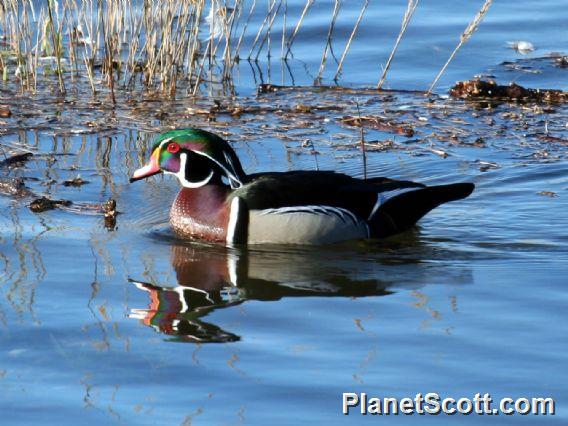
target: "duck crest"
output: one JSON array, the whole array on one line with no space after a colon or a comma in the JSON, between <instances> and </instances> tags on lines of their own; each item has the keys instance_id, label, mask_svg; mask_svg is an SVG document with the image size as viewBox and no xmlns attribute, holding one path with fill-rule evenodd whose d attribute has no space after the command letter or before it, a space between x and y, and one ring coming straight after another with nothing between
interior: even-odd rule
<instances>
[{"instance_id":1,"label":"duck crest","mask_svg":"<svg viewBox=\"0 0 568 426\"><path fill-rule=\"evenodd\" d=\"M226 202L229 191L227 187L220 185L208 185L198 188L182 188L178 194L172 206L170 213L170 222L175 232L181 236L187 238L195 238L215 242L225 242L227 234L227 225L229 218L229 208Z\"/></svg>"}]
</instances>

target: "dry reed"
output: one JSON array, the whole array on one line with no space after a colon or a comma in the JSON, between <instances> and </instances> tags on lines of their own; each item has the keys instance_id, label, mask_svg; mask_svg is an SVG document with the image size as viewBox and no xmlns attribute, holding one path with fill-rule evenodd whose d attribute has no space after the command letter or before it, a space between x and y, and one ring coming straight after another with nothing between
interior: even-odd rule
<instances>
[{"instance_id":1,"label":"dry reed","mask_svg":"<svg viewBox=\"0 0 568 426\"><path fill-rule=\"evenodd\" d=\"M460 36L460 40L444 65L437 75L427 91L425 95L429 95L432 91L447 68L448 66L455 56L457 52L461 47L473 34L477 29L492 3L493 0L485 0L484 4L464 31Z\"/></svg>"},{"instance_id":2,"label":"dry reed","mask_svg":"<svg viewBox=\"0 0 568 426\"><path fill-rule=\"evenodd\" d=\"M401 28L394 45L386 64L384 68L378 84L377 85L377 89L381 89L386 79L386 77L401 40L405 33L418 4L418 0L408 0L407 8L403 17Z\"/></svg>"},{"instance_id":3,"label":"dry reed","mask_svg":"<svg viewBox=\"0 0 568 426\"><path fill-rule=\"evenodd\" d=\"M141 90L173 97L182 86L186 93L197 94L205 87L220 85L224 88L231 88L234 71L244 48L248 48L248 58L257 62L263 54L269 65L273 40L281 30L280 56L284 63L292 53L292 47L316 0L306 0L297 17L289 16L291 8L288 0L268 0L262 3L255 0L188 0L179 2L168 0L49 0L39 3L32 0L0 0L0 74L5 83L17 82L23 92L47 90L55 83L62 94L76 84L87 85L94 97L106 92L115 103L116 94ZM316 80L318 84L323 77L329 54L338 62L333 78L336 82L342 71L349 51L370 2L365 0L339 60L334 55L332 41L342 2L335 0ZM409 0L399 34L377 87L382 87L399 44L406 31L419 0ZM486 0L482 8L462 35L458 45L430 87L431 91L461 45L470 38L493 0Z\"/></svg>"},{"instance_id":4,"label":"dry reed","mask_svg":"<svg viewBox=\"0 0 568 426\"><path fill-rule=\"evenodd\" d=\"M352 42L356 34L364 15L369 3L369 0L365 0L359 15L356 21L352 31L346 45L343 53L339 62L338 67L334 76L333 80L336 81L341 73L343 64Z\"/></svg>"}]
</instances>

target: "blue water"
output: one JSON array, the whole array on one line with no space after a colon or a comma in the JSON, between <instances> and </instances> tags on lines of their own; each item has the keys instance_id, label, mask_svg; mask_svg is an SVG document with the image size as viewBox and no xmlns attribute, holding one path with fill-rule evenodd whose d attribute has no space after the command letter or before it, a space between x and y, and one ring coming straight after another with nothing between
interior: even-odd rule
<instances>
[{"instance_id":1,"label":"blue water","mask_svg":"<svg viewBox=\"0 0 568 426\"><path fill-rule=\"evenodd\" d=\"M79 135L87 126L72 106L44 107L52 127L25 113L42 108L42 99L20 97L11 101L4 91L2 103L13 102L13 117L6 120L0 144L11 149L26 148L36 155L22 167L0 169L0 178L24 177L30 192L72 200L81 212L60 209L34 215L26 206L33 197L0 195L0 411L6 424L238 424L355 423L387 420L358 414L341 415L342 392L367 392L370 396L403 398L431 392L458 399L488 392L496 400L503 397L554 397L556 416L392 416L387 421L399 424L454 422L466 424L567 424L567 332L568 216L567 107L559 104L543 112L534 106L502 105L486 110L458 101L429 103L421 94L378 95L301 91L253 96L254 79L243 62L239 103L277 110L208 122L201 116L188 116L185 100L162 107L172 114L161 122L150 115L140 118L121 109L110 118L100 109L92 113L102 128L93 134ZM358 147L359 129L339 125L340 116L356 114L354 97L367 115L386 115L416 126L413 138L367 129L366 140L393 141L391 149L368 153L367 173L432 183L474 181L478 187L469 199L445 205L429 214L415 230L385 241L347 243L332 247L265 247L230 249L176 240L167 226L167 212L178 187L173 179L158 177L130 185L127 178L147 157L149 144L157 132L171 126L196 125L229 137L248 172L300 169L333 169L361 177L364 169ZM535 87L567 88L567 72L548 61L529 63L541 72L508 71L501 62L527 58L507 47L507 41L527 40L538 48L527 57L535 58L566 48L568 10L559 2L496 2L480 27L441 80L438 92L443 95L451 84L478 74L495 74L503 84L513 81ZM481 2L421 2L389 75L388 87L426 90ZM404 5L372 3L355 40L341 82L353 86L375 85L397 33ZM296 42L292 67L298 85L309 84L319 65L322 36L326 34L331 2L317 2ZM102 217L85 206L116 198L120 213L115 230L105 229ZM344 2L336 43L343 44L361 4ZM299 104L342 107L301 115L278 112ZM291 84L289 76L280 79L280 62L272 60L272 83ZM61 185L78 174L90 183L78 188ZM289 1L289 16L298 16L302 3ZM231 285L228 268L236 266L237 286ZM546 129L560 141L542 139ZM471 145L481 135L483 147Z\"/></svg>"},{"instance_id":2,"label":"blue water","mask_svg":"<svg viewBox=\"0 0 568 426\"><path fill-rule=\"evenodd\" d=\"M457 81L470 79L475 75L498 75L500 63L524 58L546 56L554 52L565 52L568 39L565 24L568 13L561 2L552 0L537 2L494 2L473 36L459 51L438 84L439 91L445 91ZM455 47L461 35L484 2L459 0L455 1L422 1L419 5L398 48L383 88L427 90ZM346 57L339 84L375 86L378 82L398 34L406 7L405 1L382 4L370 4ZM318 72L328 31L328 24L333 11L334 1L321 1L314 4L306 16L293 45L290 67L293 72L283 71L277 58L281 56L282 21L276 20L273 31L271 79L264 71L263 80L278 84L311 84ZM336 58L340 59L364 1L343 2L332 38L332 45ZM565 70L551 68L538 74L511 70L501 77L519 84L537 87L567 89ZM304 6L304 1L289 1L287 25L294 27ZM331 83L337 69L337 62L329 54L323 75L324 83ZM510 48L508 42L525 41L532 43L534 51L524 55ZM259 60L266 60L266 52L262 51ZM263 15L266 9L258 9L257 16ZM247 55L250 50L242 49Z\"/></svg>"}]
</instances>

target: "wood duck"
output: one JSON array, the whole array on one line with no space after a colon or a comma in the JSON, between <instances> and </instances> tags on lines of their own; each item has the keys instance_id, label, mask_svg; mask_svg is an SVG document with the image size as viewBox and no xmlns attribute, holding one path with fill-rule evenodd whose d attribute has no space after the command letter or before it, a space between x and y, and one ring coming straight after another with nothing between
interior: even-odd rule
<instances>
[{"instance_id":1,"label":"wood duck","mask_svg":"<svg viewBox=\"0 0 568 426\"><path fill-rule=\"evenodd\" d=\"M182 187L175 200L170 212L170 221L174 231L183 238L195 239L228 244L326 244L355 239L384 238L411 228L428 212L443 203L464 198L472 193L475 185L468 183L430 186L408 181L400 181L379 177L362 180L331 171L299 171L246 174L233 150L228 143L217 135L198 129L191 128L170 131L160 135L152 147L149 164L133 172L132 182L163 172L177 177Z\"/></svg>"}]
</instances>

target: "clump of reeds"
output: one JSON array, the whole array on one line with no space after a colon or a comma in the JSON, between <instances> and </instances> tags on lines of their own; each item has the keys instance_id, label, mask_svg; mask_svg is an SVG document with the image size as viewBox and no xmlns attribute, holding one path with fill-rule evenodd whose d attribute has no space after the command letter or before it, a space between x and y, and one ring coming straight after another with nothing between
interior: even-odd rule
<instances>
[{"instance_id":1,"label":"clump of reeds","mask_svg":"<svg viewBox=\"0 0 568 426\"><path fill-rule=\"evenodd\" d=\"M255 35L249 46L248 59L256 61L264 52L270 60L273 31L278 20L282 20L281 57L287 57L304 18L315 0L307 0L293 32L287 35L287 0L269 0L263 17L256 0L191 0L180 2L165 0L148 1L140 0L48 0L38 5L31 0L3 0L0 9L0 35L5 41L0 47L0 71L5 81L19 81L22 91L38 89L38 83L48 82L55 76L59 91L63 94L74 83L87 82L94 96L105 90L115 102L115 91L130 91L142 89L174 96L180 86L188 93L198 93L201 88L213 83L230 84L233 69L238 63L247 35ZM261 16L258 26L254 29L250 22L254 12Z\"/></svg>"},{"instance_id":2,"label":"clump of reeds","mask_svg":"<svg viewBox=\"0 0 568 426\"><path fill-rule=\"evenodd\" d=\"M0 5L0 74L4 81L18 81L22 92L38 90L54 80L60 93L64 93L76 84L87 84L95 97L101 92L108 93L114 103L116 92L132 92L140 89L173 97L182 89L187 94L196 94L204 88L219 84L230 88L234 69L240 61L243 49L248 48L247 59L255 62L265 54L269 67L273 46L274 33L281 30L280 53L281 60L286 61L292 54L292 47L313 5L315 0L306 0L298 17L288 17L288 0L269 0L265 3L254 0L190 0L182 1L160 0L47 0L38 4L32 0L1 0ZM342 0L334 0L316 82L323 80L329 53L333 55L332 42L335 24L341 11ZM409 0L399 35L381 76L378 88L382 86L396 51L419 0ZM347 55L369 4L369 0L362 0L362 8L346 43L333 77L335 81L339 78ZM489 7L491 0L486 0L485 4L462 36L459 44L432 85L431 90L459 48L473 33ZM251 25L253 15L257 26Z\"/></svg>"},{"instance_id":3,"label":"clump of reeds","mask_svg":"<svg viewBox=\"0 0 568 426\"><path fill-rule=\"evenodd\" d=\"M140 0L47 0L38 11L32 0L4 0L0 9L0 33L4 38L7 47L0 56L4 79L8 80L15 76L21 83L23 89L35 89L40 76L56 75L60 92L66 91L66 81L81 78L88 81L94 94L101 88L108 88L113 95L116 88L130 90L140 87L174 93L180 78L185 79L191 88L197 82L196 73L199 63L199 56L203 54L201 31L203 23L203 12L208 2L200 0L178 2L159 0L151 2ZM213 56L220 50L226 56L231 54L228 41L232 39L233 25L225 15L220 21L220 36L211 36L208 47ZM211 7L217 12L227 8ZM239 8L241 1L237 0L236 4ZM13 66L14 73L9 72Z\"/></svg>"}]
</instances>

